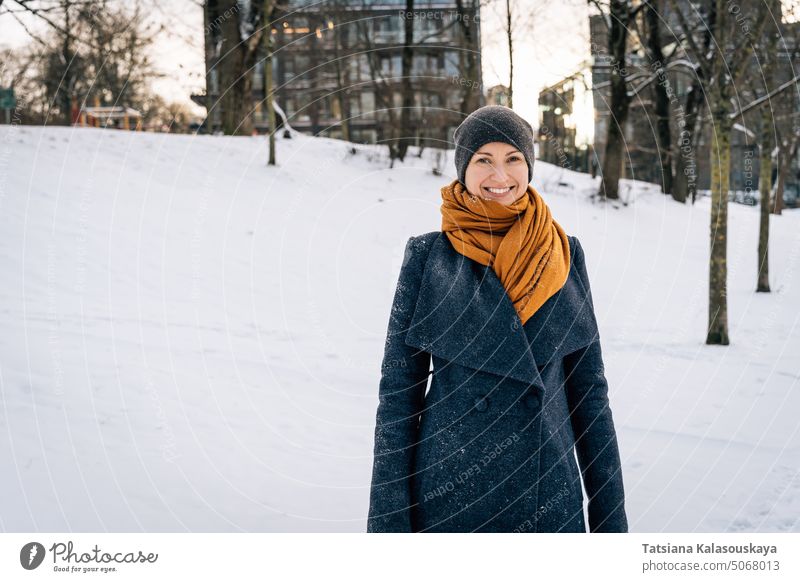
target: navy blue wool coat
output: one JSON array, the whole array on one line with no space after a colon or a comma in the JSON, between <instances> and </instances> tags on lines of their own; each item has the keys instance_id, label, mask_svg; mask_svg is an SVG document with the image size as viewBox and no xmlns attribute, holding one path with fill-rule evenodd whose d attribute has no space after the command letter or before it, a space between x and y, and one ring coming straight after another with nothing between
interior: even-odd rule
<instances>
[{"instance_id":1,"label":"navy blue wool coat","mask_svg":"<svg viewBox=\"0 0 800 582\"><path fill-rule=\"evenodd\" d=\"M437 231L409 238L391 312L380 379L367 532L585 532L583 482L588 499L588 522L590 532L627 532L620 459L602 360L598 329L582 248L577 238L570 236L571 266L566 284L523 325L512 303L494 270L457 253L444 233Z\"/></svg>"}]
</instances>

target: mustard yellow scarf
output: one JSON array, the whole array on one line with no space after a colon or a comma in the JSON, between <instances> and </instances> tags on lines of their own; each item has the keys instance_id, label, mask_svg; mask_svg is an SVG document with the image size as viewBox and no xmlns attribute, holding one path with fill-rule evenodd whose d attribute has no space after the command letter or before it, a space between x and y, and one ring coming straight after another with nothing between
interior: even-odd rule
<instances>
[{"instance_id":1,"label":"mustard yellow scarf","mask_svg":"<svg viewBox=\"0 0 800 582\"><path fill-rule=\"evenodd\" d=\"M484 265L491 266L506 290L523 324L553 295L563 286L567 279L570 267L570 247L566 232L552 218L549 208L533 186L528 185L526 193L509 205L472 195L457 179L442 188L442 230L459 253Z\"/></svg>"}]
</instances>

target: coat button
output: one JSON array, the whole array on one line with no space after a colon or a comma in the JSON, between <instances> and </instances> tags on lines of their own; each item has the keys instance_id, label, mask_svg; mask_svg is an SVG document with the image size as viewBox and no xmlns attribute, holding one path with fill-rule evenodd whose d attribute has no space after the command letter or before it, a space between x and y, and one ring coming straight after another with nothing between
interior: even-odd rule
<instances>
[{"instance_id":1,"label":"coat button","mask_svg":"<svg viewBox=\"0 0 800 582\"><path fill-rule=\"evenodd\" d=\"M487 410L488 406L488 402L486 397L476 397L474 401L474 406L477 411L483 412Z\"/></svg>"},{"instance_id":2,"label":"coat button","mask_svg":"<svg viewBox=\"0 0 800 582\"><path fill-rule=\"evenodd\" d=\"M538 395L532 393L525 396L524 401L526 406L531 409L536 409L540 407L540 400Z\"/></svg>"}]
</instances>

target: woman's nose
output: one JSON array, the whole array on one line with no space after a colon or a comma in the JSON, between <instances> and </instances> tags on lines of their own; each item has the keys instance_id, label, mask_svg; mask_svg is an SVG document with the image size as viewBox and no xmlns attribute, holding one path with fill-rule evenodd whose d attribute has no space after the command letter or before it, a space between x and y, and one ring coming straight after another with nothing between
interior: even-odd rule
<instances>
[{"instance_id":1,"label":"woman's nose","mask_svg":"<svg viewBox=\"0 0 800 582\"><path fill-rule=\"evenodd\" d=\"M507 178L507 174L504 169L501 165L495 165L494 169L495 171L495 175L496 179L505 183L505 182Z\"/></svg>"}]
</instances>

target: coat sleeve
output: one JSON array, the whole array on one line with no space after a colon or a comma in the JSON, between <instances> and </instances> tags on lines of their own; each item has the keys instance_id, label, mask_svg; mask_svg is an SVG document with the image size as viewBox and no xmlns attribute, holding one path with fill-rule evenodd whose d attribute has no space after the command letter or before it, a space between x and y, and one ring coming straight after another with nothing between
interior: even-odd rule
<instances>
[{"instance_id":1,"label":"coat sleeve","mask_svg":"<svg viewBox=\"0 0 800 582\"><path fill-rule=\"evenodd\" d=\"M414 464L414 453L418 432L418 418L421 413L430 365L430 354L405 344L405 336L414 312L427 252L419 238L411 237L407 244L389 320L379 387L379 401L376 417L373 466L367 532L412 532L410 482Z\"/></svg>"},{"instance_id":2,"label":"coat sleeve","mask_svg":"<svg viewBox=\"0 0 800 582\"><path fill-rule=\"evenodd\" d=\"M599 335L588 345L564 357L567 397L572 425L575 436L577 453L588 498L589 532L628 532L628 527L624 504L624 492L620 458L613 419L608 397L608 385L605 377ZM579 241L576 245L575 266L585 290L587 299L593 312L594 307L582 248Z\"/></svg>"}]
</instances>

